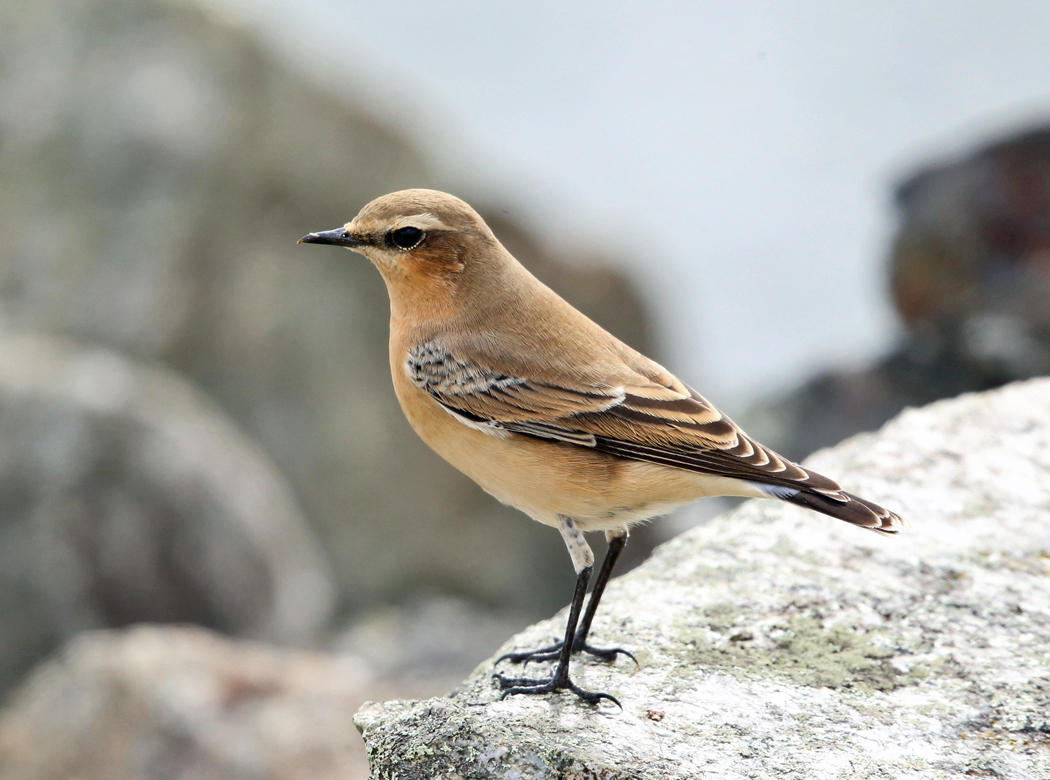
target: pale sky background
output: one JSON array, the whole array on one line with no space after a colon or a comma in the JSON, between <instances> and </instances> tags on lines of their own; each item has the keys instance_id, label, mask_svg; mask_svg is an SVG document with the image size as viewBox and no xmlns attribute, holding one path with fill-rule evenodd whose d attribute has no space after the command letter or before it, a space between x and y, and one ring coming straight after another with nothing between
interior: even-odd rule
<instances>
[{"instance_id":1,"label":"pale sky background","mask_svg":"<svg viewBox=\"0 0 1050 780\"><path fill-rule=\"evenodd\" d=\"M379 115L396 122L438 160L450 190L489 191L550 242L617 245L654 306L669 351L660 358L732 414L766 391L798 381L821 366L864 363L892 345L896 326L884 292L884 259L894 224L891 189L915 164L937 160L1050 116L1050 3L1040 0L1008 2L643 2L340 2L333 0L213 0L235 10L305 69L367 99Z\"/></svg>"}]
</instances>

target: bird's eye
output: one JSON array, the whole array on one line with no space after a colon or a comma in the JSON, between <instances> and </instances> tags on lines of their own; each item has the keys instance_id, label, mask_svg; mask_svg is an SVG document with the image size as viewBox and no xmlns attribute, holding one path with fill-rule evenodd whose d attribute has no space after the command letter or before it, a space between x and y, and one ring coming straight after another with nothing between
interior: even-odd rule
<instances>
[{"instance_id":1,"label":"bird's eye","mask_svg":"<svg viewBox=\"0 0 1050 780\"><path fill-rule=\"evenodd\" d=\"M387 235L387 239L390 244L395 247L402 250L409 250L419 245L425 236L424 231L419 228L412 226L407 226L392 231Z\"/></svg>"}]
</instances>

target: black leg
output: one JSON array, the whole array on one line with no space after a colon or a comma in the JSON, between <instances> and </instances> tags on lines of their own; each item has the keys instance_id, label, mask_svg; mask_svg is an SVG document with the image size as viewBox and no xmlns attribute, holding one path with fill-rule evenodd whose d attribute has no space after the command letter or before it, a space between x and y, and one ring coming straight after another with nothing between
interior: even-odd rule
<instances>
[{"instance_id":1,"label":"black leg","mask_svg":"<svg viewBox=\"0 0 1050 780\"><path fill-rule=\"evenodd\" d=\"M617 655L623 654L632 659L637 665L637 660L631 652L621 648L597 648L587 644L586 640L599 603L616 562L626 543L627 535L623 534L610 539L608 549L583 616L575 632L572 644L572 652L585 652L607 662L613 662ZM527 663L531 661L546 661L558 659L565 643L560 640L554 644L534 651L506 654L497 659L497 663L506 660L516 663Z\"/></svg>"},{"instance_id":2,"label":"black leg","mask_svg":"<svg viewBox=\"0 0 1050 780\"><path fill-rule=\"evenodd\" d=\"M509 678L497 673L493 677L504 690L501 698L514 694L536 694L553 692L559 690L569 690L589 704L596 704L606 698L622 708L618 700L606 693L586 691L575 685L569 677L569 664L581 611L592 567L587 567L579 573L569 613L565 634L557 655L558 662L551 679L519 678Z\"/></svg>"},{"instance_id":3,"label":"black leg","mask_svg":"<svg viewBox=\"0 0 1050 780\"><path fill-rule=\"evenodd\" d=\"M621 648L597 648L590 646L586 642L595 613L616 562L626 544L627 535L623 534L610 539L607 552L587 606L575 635L573 643L573 652L583 651L609 662L613 661L618 654L623 654L631 658L637 665L637 659L628 651Z\"/></svg>"}]
</instances>

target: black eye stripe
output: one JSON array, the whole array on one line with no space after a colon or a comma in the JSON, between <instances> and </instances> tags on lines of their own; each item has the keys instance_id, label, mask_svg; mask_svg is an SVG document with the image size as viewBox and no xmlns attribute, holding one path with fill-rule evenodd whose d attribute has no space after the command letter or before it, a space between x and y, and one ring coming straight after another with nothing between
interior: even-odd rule
<instances>
[{"instance_id":1,"label":"black eye stripe","mask_svg":"<svg viewBox=\"0 0 1050 780\"><path fill-rule=\"evenodd\" d=\"M396 248L403 250L409 250L419 245L425 236L424 231L419 228L412 226L406 226L389 232L386 237L388 244Z\"/></svg>"}]
</instances>

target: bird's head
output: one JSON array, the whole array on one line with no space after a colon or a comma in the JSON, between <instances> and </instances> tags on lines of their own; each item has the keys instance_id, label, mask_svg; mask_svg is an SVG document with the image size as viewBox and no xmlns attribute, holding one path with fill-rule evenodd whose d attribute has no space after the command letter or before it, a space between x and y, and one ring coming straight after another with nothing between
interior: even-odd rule
<instances>
[{"instance_id":1,"label":"bird's head","mask_svg":"<svg viewBox=\"0 0 1050 780\"><path fill-rule=\"evenodd\" d=\"M467 203L447 193L424 189L408 189L382 196L367 204L357 216L340 228L307 234L298 242L337 245L361 254L373 262L383 275L394 294L394 287L414 280L458 284L458 277L467 275L472 266L484 265L503 250L484 221Z\"/></svg>"}]
</instances>

